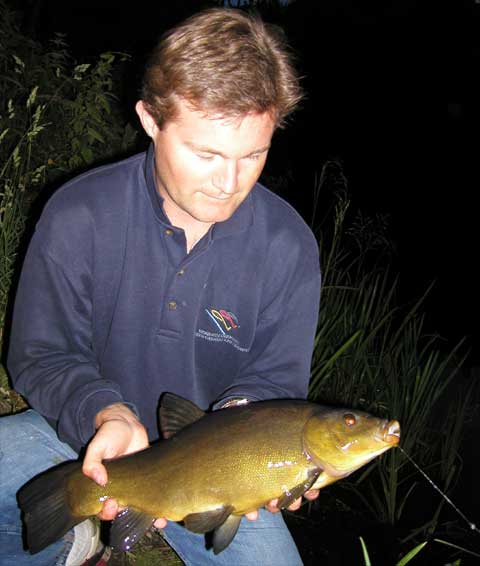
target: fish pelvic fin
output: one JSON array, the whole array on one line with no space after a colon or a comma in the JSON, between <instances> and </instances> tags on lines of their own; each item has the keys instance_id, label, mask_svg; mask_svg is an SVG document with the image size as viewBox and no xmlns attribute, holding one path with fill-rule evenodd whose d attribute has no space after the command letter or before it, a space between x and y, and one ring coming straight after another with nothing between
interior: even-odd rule
<instances>
[{"instance_id":1,"label":"fish pelvic fin","mask_svg":"<svg viewBox=\"0 0 480 566\"><path fill-rule=\"evenodd\" d=\"M167 439L174 435L180 430L202 418L206 413L192 402L174 394L170 393L165 393L160 402L159 417L160 427L164 438Z\"/></svg>"},{"instance_id":2,"label":"fish pelvic fin","mask_svg":"<svg viewBox=\"0 0 480 566\"><path fill-rule=\"evenodd\" d=\"M120 549L124 552L129 552L138 541L152 526L155 518L132 508L124 508L115 518L112 523L109 542L110 546L114 549Z\"/></svg>"},{"instance_id":3,"label":"fish pelvic fin","mask_svg":"<svg viewBox=\"0 0 480 566\"><path fill-rule=\"evenodd\" d=\"M215 529L224 523L234 510L233 506L230 505L209 511L189 514L184 519L184 525L189 530L196 533L206 533Z\"/></svg>"},{"instance_id":4,"label":"fish pelvic fin","mask_svg":"<svg viewBox=\"0 0 480 566\"><path fill-rule=\"evenodd\" d=\"M241 520L241 516L231 514L224 522L224 523L215 529L213 535L213 551L215 555L218 554L227 548L237 533Z\"/></svg>"},{"instance_id":5,"label":"fish pelvic fin","mask_svg":"<svg viewBox=\"0 0 480 566\"><path fill-rule=\"evenodd\" d=\"M17 495L19 506L23 513L23 518L26 530L27 545L31 554L37 553L56 541L77 524L88 517L72 515L68 504L65 486L66 480L71 473L81 467L81 463L72 461L49 470L34 478L20 489Z\"/></svg>"}]
</instances>

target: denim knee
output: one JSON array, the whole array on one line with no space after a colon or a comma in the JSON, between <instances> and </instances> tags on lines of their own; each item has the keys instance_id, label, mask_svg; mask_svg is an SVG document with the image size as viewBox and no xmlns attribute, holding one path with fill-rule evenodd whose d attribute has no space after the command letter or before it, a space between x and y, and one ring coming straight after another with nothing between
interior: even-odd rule
<instances>
[{"instance_id":1,"label":"denim knee","mask_svg":"<svg viewBox=\"0 0 480 566\"><path fill-rule=\"evenodd\" d=\"M187 566L205 566L209 565L226 566L250 566L254 564L265 566L301 566L302 562L294 541L280 513L274 514L260 508L258 521L250 521L245 518L242 519L238 532L229 546L216 556L211 549L207 550L205 543L205 536L193 533L176 523L169 523L164 531L164 536L167 541L174 549Z\"/></svg>"},{"instance_id":2,"label":"denim knee","mask_svg":"<svg viewBox=\"0 0 480 566\"><path fill-rule=\"evenodd\" d=\"M72 448L60 441L55 432L45 420L35 411L30 410L19 414L0 417L0 545L2 557L2 564L19 566L25 564L39 566L51 566L55 564L65 545L65 541L60 541L39 554L32 556L25 551L23 543L21 514L17 504L17 491L35 475L68 459L76 459L77 455Z\"/></svg>"}]
</instances>

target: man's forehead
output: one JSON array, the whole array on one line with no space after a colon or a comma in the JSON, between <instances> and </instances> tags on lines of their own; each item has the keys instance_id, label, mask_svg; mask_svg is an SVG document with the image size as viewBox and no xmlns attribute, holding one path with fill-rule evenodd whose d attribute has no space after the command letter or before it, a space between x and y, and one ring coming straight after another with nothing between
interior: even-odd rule
<instances>
[{"instance_id":1,"label":"man's forehead","mask_svg":"<svg viewBox=\"0 0 480 566\"><path fill-rule=\"evenodd\" d=\"M205 144L199 143L195 140L185 140L184 144L188 147L194 151L196 151L220 156L228 160L229 155L216 146L212 145ZM270 143L265 143L267 144L252 147L248 149L243 157L247 157L251 156L255 154L261 154L268 151L270 148Z\"/></svg>"},{"instance_id":2,"label":"man's forehead","mask_svg":"<svg viewBox=\"0 0 480 566\"><path fill-rule=\"evenodd\" d=\"M181 143L195 150L222 155L242 157L262 152L268 150L275 127L275 123L268 113L258 114L249 114L239 117L235 117L203 112L199 110L192 110L184 105L178 108L178 114L165 125L164 134L175 138Z\"/></svg>"},{"instance_id":3,"label":"man's forehead","mask_svg":"<svg viewBox=\"0 0 480 566\"><path fill-rule=\"evenodd\" d=\"M245 119L253 117L268 117L275 123L276 115L274 111L269 111L259 112L254 110L241 113L237 113L220 108L208 108L202 107L200 103L196 103L179 97L177 97L175 102L176 112L170 121L180 123L193 114L199 119L206 121L210 121L219 123L225 126L231 126L234 128L240 128Z\"/></svg>"}]
</instances>

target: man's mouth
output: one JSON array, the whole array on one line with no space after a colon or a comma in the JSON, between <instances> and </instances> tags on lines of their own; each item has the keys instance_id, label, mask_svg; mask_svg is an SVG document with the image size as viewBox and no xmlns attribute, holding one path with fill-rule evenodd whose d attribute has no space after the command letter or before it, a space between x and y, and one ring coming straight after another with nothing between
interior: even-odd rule
<instances>
[{"instance_id":1,"label":"man's mouth","mask_svg":"<svg viewBox=\"0 0 480 566\"><path fill-rule=\"evenodd\" d=\"M232 195L226 194L228 195L214 195L207 193L203 192L202 194L207 197L214 200L221 201L226 201L230 199L231 199Z\"/></svg>"}]
</instances>

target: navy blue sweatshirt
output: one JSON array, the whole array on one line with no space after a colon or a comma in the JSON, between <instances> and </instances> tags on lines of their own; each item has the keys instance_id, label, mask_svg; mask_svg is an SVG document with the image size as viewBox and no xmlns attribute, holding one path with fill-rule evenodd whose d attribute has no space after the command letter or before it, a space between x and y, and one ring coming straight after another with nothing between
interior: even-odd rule
<instances>
[{"instance_id":1,"label":"navy blue sweatshirt","mask_svg":"<svg viewBox=\"0 0 480 566\"><path fill-rule=\"evenodd\" d=\"M204 409L216 402L239 396L255 400L306 396L319 303L320 279L318 248L314 236L298 214L285 202L258 183L229 220L215 224L187 255L184 231L169 224L155 184L153 148L147 153L94 170L71 181L56 192L44 210L27 253L16 298L8 364L15 388L56 428L60 438L78 451L93 436L95 414L110 403L124 402L133 406L152 440L158 438L157 411L160 395L168 390L191 400Z\"/></svg>"}]
</instances>

